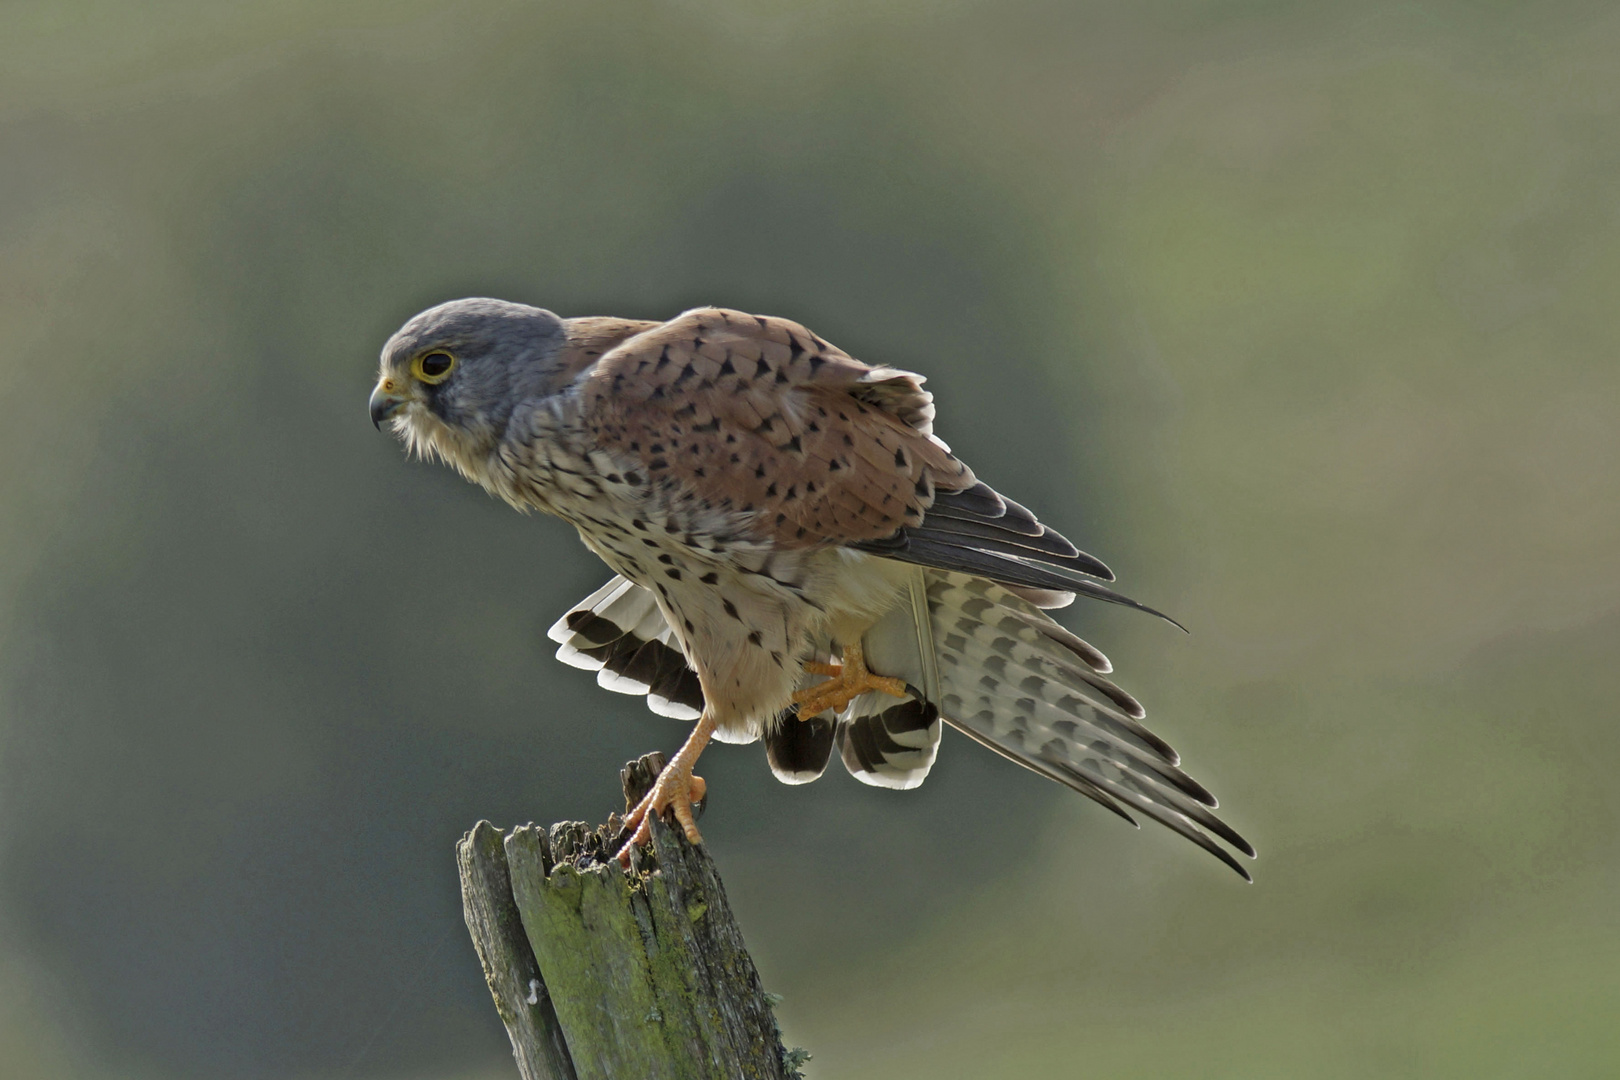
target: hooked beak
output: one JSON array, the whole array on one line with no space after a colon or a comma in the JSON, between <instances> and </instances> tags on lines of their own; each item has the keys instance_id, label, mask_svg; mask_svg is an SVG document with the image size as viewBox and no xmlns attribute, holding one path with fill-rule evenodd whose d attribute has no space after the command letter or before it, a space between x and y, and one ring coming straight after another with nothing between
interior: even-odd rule
<instances>
[{"instance_id":1,"label":"hooked beak","mask_svg":"<svg viewBox=\"0 0 1620 1080\"><path fill-rule=\"evenodd\" d=\"M370 395L369 404L370 416L376 428L380 429L383 422L408 403L409 397L393 378L383 378Z\"/></svg>"}]
</instances>

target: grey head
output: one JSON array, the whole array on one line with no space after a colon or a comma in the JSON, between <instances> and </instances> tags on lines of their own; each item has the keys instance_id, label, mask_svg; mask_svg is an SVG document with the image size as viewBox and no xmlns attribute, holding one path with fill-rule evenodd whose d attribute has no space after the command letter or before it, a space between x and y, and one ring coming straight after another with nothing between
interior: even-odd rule
<instances>
[{"instance_id":1,"label":"grey head","mask_svg":"<svg viewBox=\"0 0 1620 1080\"><path fill-rule=\"evenodd\" d=\"M385 421L416 453L438 455L464 471L491 452L504 435L515 410L525 402L554 393L567 335L562 320L547 310L490 298L467 298L444 303L417 314L392 335L382 350L378 381L370 399L370 415L379 429Z\"/></svg>"}]
</instances>

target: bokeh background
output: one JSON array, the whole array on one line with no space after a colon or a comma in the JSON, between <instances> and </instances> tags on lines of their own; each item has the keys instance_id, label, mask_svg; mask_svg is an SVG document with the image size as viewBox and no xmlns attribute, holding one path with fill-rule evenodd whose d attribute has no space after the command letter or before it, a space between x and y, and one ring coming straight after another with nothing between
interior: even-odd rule
<instances>
[{"instance_id":1,"label":"bokeh background","mask_svg":"<svg viewBox=\"0 0 1620 1080\"><path fill-rule=\"evenodd\" d=\"M771 781L759 748L716 747L704 760L714 795L704 827L785 1025L819 1077L1605 1077L1620 1074L1620 727L1620 16L1606 3L632 0L601 2L9 2L0 20L0 1074L19 1080L483 1080L516 1075L458 912L452 843L472 822L600 818L615 804L618 764L683 732L550 659L544 627L607 576L560 523L522 518L372 430L363 408L380 342L416 309L457 295L492 294L572 313L662 317L708 301L798 318L856 355L928 373L948 440L985 476L1114 565L1129 592L1180 617L1192 635L1125 611L1076 607L1064 619L1113 655L1123 681L1262 852L1252 888L1167 832L1129 829L1091 805L950 735L930 783L912 794L872 791L839 774L798 790Z\"/></svg>"}]
</instances>

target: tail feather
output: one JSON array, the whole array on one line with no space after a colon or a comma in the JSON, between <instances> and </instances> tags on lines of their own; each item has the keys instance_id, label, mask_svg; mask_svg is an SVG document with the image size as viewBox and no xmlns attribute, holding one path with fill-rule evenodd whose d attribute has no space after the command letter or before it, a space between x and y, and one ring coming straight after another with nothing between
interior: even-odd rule
<instances>
[{"instance_id":1,"label":"tail feather","mask_svg":"<svg viewBox=\"0 0 1620 1080\"><path fill-rule=\"evenodd\" d=\"M763 739L769 765L774 775L782 782L795 785L812 782L822 775L830 760L835 741L836 722L829 712L800 721L795 710L789 709L779 714L773 723L767 726Z\"/></svg>"},{"instance_id":2,"label":"tail feather","mask_svg":"<svg viewBox=\"0 0 1620 1080\"><path fill-rule=\"evenodd\" d=\"M916 567L910 574L905 598L868 630L862 639L866 661L873 671L906 681L909 695L903 699L875 691L855 698L839 718L837 743L844 766L857 779L869 785L897 789L911 789L923 783L936 758L942 734L938 702L939 674L927 612L926 571Z\"/></svg>"},{"instance_id":3,"label":"tail feather","mask_svg":"<svg viewBox=\"0 0 1620 1080\"><path fill-rule=\"evenodd\" d=\"M1171 768L1180 760L1172 747L1143 725L1063 684L1036 676L1020 679L1020 684L1007 685L977 664L986 654L966 648L942 654L942 669L949 673L939 703L951 719L980 726L993 735L1025 730L1030 725L1076 743L1101 739L1121 747L1122 751L1152 758Z\"/></svg>"},{"instance_id":4,"label":"tail feather","mask_svg":"<svg viewBox=\"0 0 1620 1080\"><path fill-rule=\"evenodd\" d=\"M1109 674L1112 670L1112 664L1102 652L1040 612L1029 613L1011 608L1004 608L995 626L1006 633L1017 634L1025 627L1029 628L1059 644L1099 674ZM1021 595L1018 589L1008 589L1016 595Z\"/></svg>"},{"instance_id":5,"label":"tail feather","mask_svg":"<svg viewBox=\"0 0 1620 1080\"><path fill-rule=\"evenodd\" d=\"M1009 590L985 579L932 570L928 574L928 603L940 678L939 703L947 720L970 736L1039 773L1065 784L1129 819L1132 811L1148 816L1204 848L1247 879L1250 875L1215 838L1252 857L1253 846L1212 812L1217 802L1205 788L1179 769L1176 751L1140 723L1141 706L1097 671L1107 660L1065 631L1047 630L1048 617Z\"/></svg>"},{"instance_id":6,"label":"tail feather","mask_svg":"<svg viewBox=\"0 0 1620 1080\"><path fill-rule=\"evenodd\" d=\"M1252 875L1233 856L1202 831L1184 814L1145 794L1131 790L1117 783L1097 784L1110 795L1121 800L1207 851L1248 881L1252 882ZM1236 837L1234 844L1248 856L1255 857L1254 848L1228 827L1223 829L1223 838ZM1096 783L1066 761L1057 767L1077 780Z\"/></svg>"},{"instance_id":7,"label":"tail feather","mask_svg":"<svg viewBox=\"0 0 1620 1080\"><path fill-rule=\"evenodd\" d=\"M1015 635L1009 635L1000 626L985 623L976 616L963 611L947 616L951 639L961 637L966 650L974 653L976 662L984 664L998 673L1007 671L1009 679L1014 672L1027 680L1032 675L1072 690L1097 707L1113 710L1136 721L1146 716L1145 709L1135 698L1109 679L1089 668L1076 665L1070 652L1030 627ZM936 625L941 621L939 612L935 612Z\"/></svg>"},{"instance_id":8,"label":"tail feather","mask_svg":"<svg viewBox=\"0 0 1620 1080\"><path fill-rule=\"evenodd\" d=\"M1003 757L1019 765L1068 787L1093 800L1134 827L1139 827L1139 823L1111 797L1082 776L1066 773L1040 758L1031 758L1002 745L989 737L952 721L952 726L974 741Z\"/></svg>"},{"instance_id":9,"label":"tail feather","mask_svg":"<svg viewBox=\"0 0 1620 1080\"><path fill-rule=\"evenodd\" d=\"M874 693L863 695L851 704L838 725L836 737L841 759L852 776L868 785L903 790L917 787L924 781L936 758L942 733L940 711L934 703L913 696L902 700L886 694Z\"/></svg>"}]
</instances>

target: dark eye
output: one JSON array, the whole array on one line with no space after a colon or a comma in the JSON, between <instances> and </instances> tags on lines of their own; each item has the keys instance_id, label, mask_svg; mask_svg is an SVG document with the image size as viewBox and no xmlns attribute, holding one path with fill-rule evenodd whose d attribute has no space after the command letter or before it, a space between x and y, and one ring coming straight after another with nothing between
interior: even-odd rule
<instances>
[{"instance_id":1,"label":"dark eye","mask_svg":"<svg viewBox=\"0 0 1620 1080\"><path fill-rule=\"evenodd\" d=\"M426 383L433 384L441 381L448 375L455 365L455 358L449 353L442 351L433 351L425 354L417 358L413 365L416 377Z\"/></svg>"}]
</instances>

